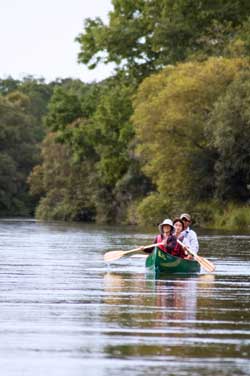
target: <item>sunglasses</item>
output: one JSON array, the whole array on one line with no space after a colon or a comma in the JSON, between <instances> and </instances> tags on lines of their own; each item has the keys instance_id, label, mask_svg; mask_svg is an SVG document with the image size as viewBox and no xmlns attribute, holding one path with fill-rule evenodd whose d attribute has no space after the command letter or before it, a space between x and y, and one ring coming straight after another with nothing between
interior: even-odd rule
<instances>
[{"instance_id":1,"label":"sunglasses","mask_svg":"<svg viewBox=\"0 0 250 376\"><path fill-rule=\"evenodd\" d=\"M191 221L185 218L182 218L182 221L189 222L190 224Z\"/></svg>"}]
</instances>

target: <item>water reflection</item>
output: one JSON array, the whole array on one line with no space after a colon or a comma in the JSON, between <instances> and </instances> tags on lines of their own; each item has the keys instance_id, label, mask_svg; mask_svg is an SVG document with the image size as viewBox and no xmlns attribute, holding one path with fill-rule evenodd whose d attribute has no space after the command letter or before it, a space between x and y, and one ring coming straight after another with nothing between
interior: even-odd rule
<instances>
[{"instance_id":1,"label":"water reflection","mask_svg":"<svg viewBox=\"0 0 250 376\"><path fill-rule=\"evenodd\" d=\"M194 277L173 277L159 280L149 279L142 274L134 276L124 273L105 273L104 278L104 287L105 319L109 328L109 334L112 338L112 343L105 346L105 353L114 359L141 357L145 360L154 359L160 361L164 361L178 372L183 365L193 373L199 375L213 374L206 370L212 358L215 369L219 369L220 359L227 359L228 363L225 368L218 371L221 375L247 375L249 370L248 364L250 339L249 334L249 320L246 325L244 313L246 309L244 295L234 304L234 298L227 300L223 297L225 286L220 290L220 283L228 285L226 281L217 281L215 275L201 275ZM241 359L241 364L235 364L233 359ZM231 283L227 286L233 292ZM198 366L193 369L192 363ZM238 289L242 282L238 281ZM239 321L240 315L243 321ZM171 375L167 371L165 375ZM230 366L233 370L231 373Z\"/></svg>"},{"instance_id":2,"label":"water reflection","mask_svg":"<svg viewBox=\"0 0 250 376\"><path fill-rule=\"evenodd\" d=\"M104 276L104 282L105 296L104 301L106 304L113 305L112 313L116 312L116 315L120 313L124 315L124 303L126 298L134 305L137 307L143 306L145 311L149 308L153 310L155 314L154 321L154 327L161 326L163 322L167 324L168 321L178 320L179 321L195 321L197 310L197 287L205 291L208 287L211 293L211 285L214 281L215 275L201 275L193 277L183 277L181 278L175 277L163 279L149 279L142 274L131 281L131 277L125 274L113 273L108 272ZM126 295L127 290L131 294ZM205 297L208 298L208 292ZM131 305L127 308L131 309Z\"/></svg>"},{"instance_id":3,"label":"water reflection","mask_svg":"<svg viewBox=\"0 0 250 376\"><path fill-rule=\"evenodd\" d=\"M156 281L156 304L159 309L158 312L158 319L165 320L195 320L196 316L197 298L196 290L197 286L197 279L192 279L188 280L177 280L165 282L166 281Z\"/></svg>"}]
</instances>

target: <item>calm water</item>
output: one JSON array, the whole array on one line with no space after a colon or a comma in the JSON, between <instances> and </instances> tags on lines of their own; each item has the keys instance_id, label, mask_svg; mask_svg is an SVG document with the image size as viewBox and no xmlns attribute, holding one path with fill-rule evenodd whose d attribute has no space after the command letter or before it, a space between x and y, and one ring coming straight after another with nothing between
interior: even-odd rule
<instances>
[{"instance_id":1,"label":"calm water","mask_svg":"<svg viewBox=\"0 0 250 376\"><path fill-rule=\"evenodd\" d=\"M201 255L209 258L216 264L217 270L213 275L203 273L196 277L176 277L154 280L145 275L143 258L123 258L108 268L103 262L103 255L107 250L130 249L136 246L151 244L154 234L126 228L81 225L47 224L30 221L1 220L0 225L0 249L1 253L0 276L0 356L1 376L35 376L74 376L95 375L99 376L128 375L233 376L250 375L250 236L207 234L200 235Z\"/></svg>"}]
</instances>

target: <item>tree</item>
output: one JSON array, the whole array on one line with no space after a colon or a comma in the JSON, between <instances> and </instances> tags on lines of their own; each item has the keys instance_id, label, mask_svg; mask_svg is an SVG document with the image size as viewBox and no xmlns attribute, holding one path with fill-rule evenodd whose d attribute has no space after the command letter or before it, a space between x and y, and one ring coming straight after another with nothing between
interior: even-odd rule
<instances>
[{"instance_id":1,"label":"tree","mask_svg":"<svg viewBox=\"0 0 250 376\"><path fill-rule=\"evenodd\" d=\"M54 131L62 130L63 131L67 125L71 123L82 115L81 106L79 98L77 94L71 91L71 92L62 86L56 86L52 97L49 103L48 108L48 113L45 120L45 123L47 127Z\"/></svg>"},{"instance_id":2,"label":"tree","mask_svg":"<svg viewBox=\"0 0 250 376\"><path fill-rule=\"evenodd\" d=\"M95 144L95 148L99 156L99 160L97 167L103 183L114 187L116 183L127 170L129 162L128 149L128 145L134 135L132 126L129 120L132 113L132 109L131 96L133 91L133 87L117 85L112 87L107 90L106 94L103 94L98 105L95 113L93 117L93 124L95 128L96 135Z\"/></svg>"},{"instance_id":3,"label":"tree","mask_svg":"<svg viewBox=\"0 0 250 376\"><path fill-rule=\"evenodd\" d=\"M212 112L209 122L209 127L213 133L213 139L212 144L216 149L218 156L215 165L215 173L216 197L221 201L227 201L231 200L241 202L247 202L250 198L250 171L249 167L250 163L250 71L249 67L236 77L228 87L224 94L218 99Z\"/></svg>"},{"instance_id":4,"label":"tree","mask_svg":"<svg viewBox=\"0 0 250 376\"><path fill-rule=\"evenodd\" d=\"M46 84L43 79L36 79L31 76L27 76L20 80L15 80L10 77L0 80L0 95L4 96L8 96L8 101L15 101L15 97L21 99L21 94L25 94L22 98L26 98L25 110L27 114L31 115L34 119L36 123L36 131L37 131L35 135L37 142L41 142L45 135L45 130L43 124L43 118L47 113L48 109L47 107L53 91L54 83Z\"/></svg>"},{"instance_id":5,"label":"tree","mask_svg":"<svg viewBox=\"0 0 250 376\"><path fill-rule=\"evenodd\" d=\"M18 90L18 88L21 82L18 80L13 79L10 75L8 78L4 79L0 79L0 95L6 95L14 91Z\"/></svg>"},{"instance_id":6,"label":"tree","mask_svg":"<svg viewBox=\"0 0 250 376\"><path fill-rule=\"evenodd\" d=\"M31 76L27 76L29 77L24 77L17 90L28 96L30 100L30 105L28 109L29 113L34 116L34 117L41 126L42 129L42 118L47 114L48 108L48 104L52 95L54 83L45 83L43 79L36 79ZM44 136L44 132L41 132L40 142Z\"/></svg>"},{"instance_id":7,"label":"tree","mask_svg":"<svg viewBox=\"0 0 250 376\"><path fill-rule=\"evenodd\" d=\"M0 188L0 215L27 215L32 212L34 203L28 193L28 187L26 181L28 175L35 164L38 163L39 155L36 138L36 127L34 118L26 113L26 107L29 103L29 98L20 93L14 92L5 97L0 97Z\"/></svg>"},{"instance_id":8,"label":"tree","mask_svg":"<svg viewBox=\"0 0 250 376\"><path fill-rule=\"evenodd\" d=\"M132 114L132 96L135 90L133 86L121 81L113 80L102 93L98 106L92 120L95 133L94 142L94 146L98 158L95 165L101 188L96 191L97 203L97 220L112 222L123 222L127 220L128 209L135 199L147 190L149 183L140 170L139 163L134 157L133 152L133 148L131 144L134 137L134 130L130 118Z\"/></svg>"},{"instance_id":9,"label":"tree","mask_svg":"<svg viewBox=\"0 0 250 376\"><path fill-rule=\"evenodd\" d=\"M90 210L94 209L96 222L112 222L125 220L128 207L140 194L146 190L149 184L148 179L141 173L138 161L134 159L132 149L129 145L135 135L130 119L132 112L132 96L135 90L134 86L128 84L128 80L122 76L111 78L101 83L88 85L71 81L55 88L49 107L49 111L45 121L47 125L53 132L53 142L46 142L42 147L43 159L47 155L52 156L57 149L61 146L67 149L69 154L60 154L62 166L71 166L73 174L76 165L80 170L84 165L87 172L91 166L91 177L96 176L91 182ZM43 206L39 205L38 215L44 215L40 213L48 212L51 204L51 215L55 214L58 218L63 201L59 199L56 211L54 211L53 201L47 200L58 185L54 179L53 188L45 185L44 191L39 193L39 179L42 173L47 176L47 165L44 161L41 166L34 169L31 180L32 192L42 197ZM68 192L67 185L72 176L68 173L63 175L65 192L64 199ZM90 183L87 175L82 182L82 192L89 187ZM65 206L62 219L67 217ZM71 212L68 206L68 212Z\"/></svg>"},{"instance_id":10,"label":"tree","mask_svg":"<svg viewBox=\"0 0 250 376\"><path fill-rule=\"evenodd\" d=\"M56 134L49 133L43 142L42 147L42 163L34 168L29 178L30 189L32 194L40 199L36 212L36 217L42 219L73 220L81 220L90 221L95 218L95 206L93 200L93 191L95 183L95 175L92 164L87 161L79 163L73 162L72 153L69 146L56 142Z\"/></svg>"},{"instance_id":11,"label":"tree","mask_svg":"<svg viewBox=\"0 0 250 376\"><path fill-rule=\"evenodd\" d=\"M215 141L215 134L218 140L220 131L216 129L217 125L215 108L232 82L236 79L238 74L248 66L247 60L237 59L211 58L202 63L196 62L180 64L166 68L160 73L145 79L140 86L135 99L133 121L135 126L137 143L137 152L143 164L143 170L152 180L166 205L172 202L172 208L177 207L182 203L184 207L199 201L208 200L214 197L218 171L214 170L218 158L222 157L222 145ZM227 161L223 158L224 163L230 163L228 150ZM219 113L222 117L222 108ZM235 153L239 152L236 146ZM222 141L223 130L220 141ZM227 107L229 112L231 107Z\"/></svg>"},{"instance_id":12,"label":"tree","mask_svg":"<svg viewBox=\"0 0 250 376\"><path fill-rule=\"evenodd\" d=\"M76 39L80 45L79 62L87 64L90 69L95 68L101 61L105 63L115 63L116 67L127 72L130 77L135 77L140 81L151 73L159 70L168 64L172 64L192 58L206 59L209 55L218 56L224 55L228 45L239 34L242 24L246 21L250 11L250 4L248 0L178 0L174 1L170 0L112 0L113 8L109 15L109 21L107 25L99 18L86 20L84 30Z\"/></svg>"}]
</instances>

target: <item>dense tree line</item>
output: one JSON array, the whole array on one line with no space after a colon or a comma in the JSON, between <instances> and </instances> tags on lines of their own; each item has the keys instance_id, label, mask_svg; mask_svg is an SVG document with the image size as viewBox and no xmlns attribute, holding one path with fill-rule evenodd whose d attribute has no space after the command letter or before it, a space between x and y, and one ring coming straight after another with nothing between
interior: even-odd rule
<instances>
[{"instance_id":1,"label":"dense tree line","mask_svg":"<svg viewBox=\"0 0 250 376\"><path fill-rule=\"evenodd\" d=\"M100 222L122 222L127 220L127 210L137 198L144 196L151 186L150 180L141 172L139 160L134 157L132 142L134 138L134 129L130 119L133 112L132 105L132 99L135 89L128 81L122 81L118 78L111 78L101 83L85 84L73 81L64 86L56 86L49 104L45 123L49 131L43 143L42 151L43 163L35 168L29 179L32 192L43 196L37 211L38 217L77 220L96 220Z\"/></svg>"},{"instance_id":2,"label":"dense tree line","mask_svg":"<svg viewBox=\"0 0 250 376\"><path fill-rule=\"evenodd\" d=\"M31 135L21 132L24 143L31 148L29 161L19 161L20 153L13 158L8 147L1 153L0 167L1 175L12 170L12 184L21 166L26 166L21 185L28 196L32 195L34 201L37 205L36 214L39 218L125 223L157 222L167 214L174 215L183 210L192 210L201 220L213 221L213 212L221 213L223 208L248 204L250 191L249 163L250 159L250 114L249 110L250 92L250 3L245 0L176 0L112 0L113 7L107 25L100 19L86 19L83 32L76 37L80 46L79 61L93 70L100 62L115 63L115 74L102 82L86 84L78 80L63 80L48 84L30 77L20 82L13 80L0 80L1 104L12 110L20 127L27 123ZM18 189L10 190L4 186L6 179L1 179L2 205L1 214L7 212ZM14 133L13 125L3 110L0 114L0 127ZM27 176L31 192L27 192Z\"/></svg>"},{"instance_id":3,"label":"dense tree line","mask_svg":"<svg viewBox=\"0 0 250 376\"><path fill-rule=\"evenodd\" d=\"M51 85L47 85L41 80L36 80L31 77L27 77L22 80L16 80L9 78L0 80L0 215L10 216L11 215L29 215L33 214L37 202L30 194L27 179L33 167L39 163L40 159L40 144L45 134L44 128L42 124L42 118L47 111L47 104L52 93Z\"/></svg>"},{"instance_id":4,"label":"dense tree line","mask_svg":"<svg viewBox=\"0 0 250 376\"><path fill-rule=\"evenodd\" d=\"M158 189L150 195L139 204L139 212L143 216L145 209L149 206L159 206L160 201L166 212L174 214L184 207L189 210L194 210L194 205L200 203L214 200L221 204L231 200L241 202L248 202L250 190L249 181L250 144L249 109L250 93L249 89L250 79L250 66L248 61L243 59L209 58L205 61L199 62L182 63L175 66L166 68L159 73L148 78L140 85L135 102L135 109L133 117L136 131L137 151L142 161L143 170L152 180Z\"/></svg>"}]
</instances>

